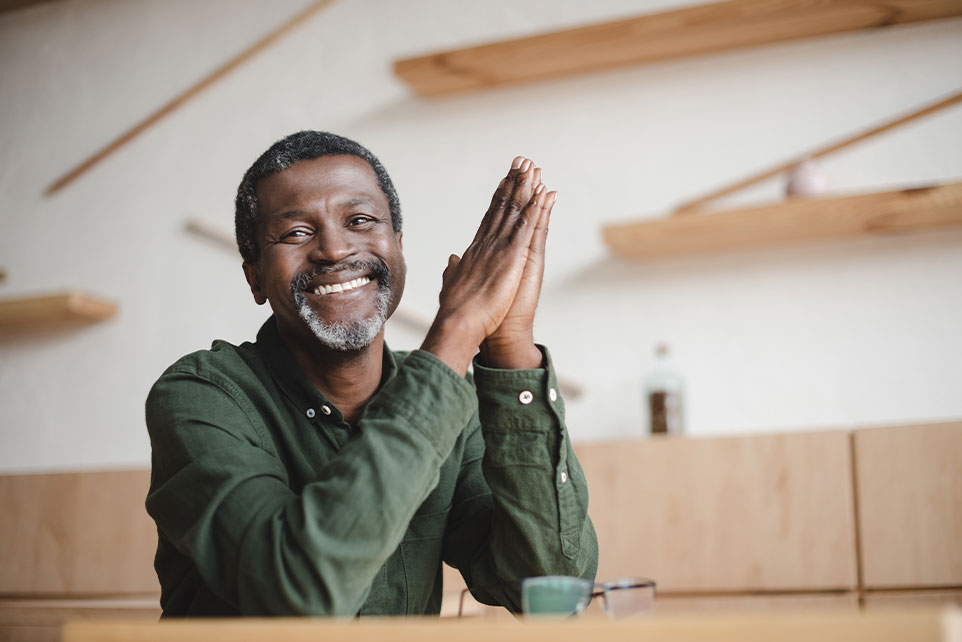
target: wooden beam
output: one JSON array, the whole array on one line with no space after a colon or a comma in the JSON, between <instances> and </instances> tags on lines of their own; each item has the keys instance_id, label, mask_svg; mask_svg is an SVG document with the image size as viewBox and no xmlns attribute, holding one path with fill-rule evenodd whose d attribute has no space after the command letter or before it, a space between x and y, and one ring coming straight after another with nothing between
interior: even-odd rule
<instances>
[{"instance_id":1,"label":"wooden beam","mask_svg":"<svg viewBox=\"0 0 962 642\"><path fill-rule=\"evenodd\" d=\"M962 181L943 185L822 199L795 199L771 205L694 216L672 217L606 226L603 231L605 241L617 256L632 259L660 258L717 251L753 249L813 241L910 232L916 230L962 224Z\"/></svg>"},{"instance_id":2,"label":"wooden beam","mask_svg":"<svg viewBox=\"0 0 962 642\"><path fill-rule=\"evenodd\" d=\"M955 0L730 0L715 3L431 54L397 61L394 66L396 74L422 96L432 96L537 80L633 64L645 63L810 37L962 15L962 2Z\"/></svg>"},{"instance_id":3,"label":"wooden beam","mask_svg":"<svg viewBox=\"0 0 962 642\"><path fill-rule=\"evenodd\" d=\"M55 295L26 298L16 298L0 300L0 331L5 333L62 326L86 324L105 320L114 316L119 309L115 304L79 292L71 291Z\"/></svg>"},{"instance_id":4,"label":"wooden beam","mask_svg":"<svg viewBox=\"0 0 962 642\"><path fill-rule=\"evenodd\" d=\"M731 194L788 171L804 159L822 157L918 119L962 102L962 90L952 95L869 129L804 154L794 159L722 188L716 190L678 206L673 214L680 215L696 213L699 208L713 200Z\"/></svg>"},{"instance_id":5,"label":"wooden beam","mask_svg":"<svg viewBox=\"0 0 962 642\"><path fill-rule=\"evenodd\" d=\"M31 5L42 4L47 4L56 0L0 0L0 13L21 9Z\"/></svg>"},{"instance_id":6,"label":"wooden beam","mask_svg":"<svg viewBox=\"0 0 962 642\"><path fill-rule=\"evenodd\" d=\"M59 191L78 178L171 113L255 56L307 20L317 12L335 0L318 0L250 47L174 98L56 180L46 189L45 194L49 196Z\"/></svg>"}]
</instances>

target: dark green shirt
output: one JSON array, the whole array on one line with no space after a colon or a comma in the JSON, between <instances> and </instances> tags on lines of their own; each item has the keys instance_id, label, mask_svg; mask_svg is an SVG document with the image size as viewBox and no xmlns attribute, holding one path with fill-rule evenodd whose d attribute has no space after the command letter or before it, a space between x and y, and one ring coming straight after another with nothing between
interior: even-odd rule
<instances>
[{"instance_id":1,"label":"dark green shirt","mask_svg":"<svg viewBox=\"0 0 962 642\"><path fill-rule=\"evenodd\" d=\"M232 344L216 340L210 349L185 356L163 373L148 395L146 413L152 448L152 477L146 508L157 524L159 540L155 563L161 586L163 615L313 615L438 614L442 591L441 561L458 568L478 599L519 611L518 580L528 576L560 574L594 578L598 546L587 512L588 497L584 477L564 429L564 408L547 352L545 370L493 370L474 363L474 379L460 377L430 353L418 351L407 354L384 350L382 384L353 428L306 377L282 342L272 317L259 331L256 343Z\"/></svg>"}]
</instances>

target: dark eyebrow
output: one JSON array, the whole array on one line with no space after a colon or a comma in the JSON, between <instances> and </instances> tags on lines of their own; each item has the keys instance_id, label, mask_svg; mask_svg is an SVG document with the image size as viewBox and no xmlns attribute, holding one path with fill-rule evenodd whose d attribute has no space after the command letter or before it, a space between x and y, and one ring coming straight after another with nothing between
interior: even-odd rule
<instances>
[{"instance_id":1,"label":"dark eyebrow","mask_svg":"<svg viewBox=\"0 0 962 642\"><path fill-rule=\"evenodd\" d=\"M267 218L273 221L278 220L289 220L310 214L304 210L295 209L269 214L268 213ZM376 205L376 201L372 198L361 196L357 196L348 199L340 203L337 207L344 208L351 208L359 205L372 206Z\"/></svg>"},{"instance_id":2,"label":"dark eyebrow","mask_svg":"<svg viewBox=\"0 0 962 642\"><path fill-rule=\"evenodd\" d=\"M266 212L262 214L261 219L262 224L270 225L279 221L285 221L303 216L307 214L304 210L295 209L278 212Z\"/></svg>"}]
</instances>

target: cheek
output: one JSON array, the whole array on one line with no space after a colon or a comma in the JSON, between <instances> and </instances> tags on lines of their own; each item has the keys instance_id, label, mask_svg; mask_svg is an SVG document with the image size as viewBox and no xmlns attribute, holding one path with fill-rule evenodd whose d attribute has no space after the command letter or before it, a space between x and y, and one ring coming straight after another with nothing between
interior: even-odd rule
<instances>
[{"instance_id":1,"label":"cheek","mask_svg":"<svg viewBox=\"0 0 962 642\"><path fill-rule=\"evenodd\" d=\"M265 283L271 288L276 290L279 289L289 290L291 282L301 272L297 269L300 264L296 257L290 256L287 253L274 251L265 263L266 270L262 272L265 279Z\"/></svg>"},{"instance_id":2,"label":"cheek","mask_svg":"<svg viewBox=\"0 0 962 642\"><path fill-rule=\"evenodd\" d=\"M406 281L406 264L402 256L398 255L397 264L393 270L394 281L395 299L400 299L401 295L403 292Z\"/></svg>"}]
</instances>

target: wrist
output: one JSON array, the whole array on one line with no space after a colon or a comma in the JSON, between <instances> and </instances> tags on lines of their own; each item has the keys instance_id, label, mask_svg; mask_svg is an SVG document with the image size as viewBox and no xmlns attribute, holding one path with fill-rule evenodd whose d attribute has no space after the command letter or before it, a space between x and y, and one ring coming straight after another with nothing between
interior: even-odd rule
<instances>
[{"instance_id":1,"label":"wrist","mask_svg":"<svg viewBox=\"0 0 962 642\"><path fill-rule=\"evenodd\" d=\"M478 333L467 323L455 316L449 317L443 317L439 315L435 320L422 343L420 349L430 352L461 376L466 374L468 366L476 353L481 339L477 337Z\"/></svg>"},{"instance_id":2,"label":"wrist","mask_svg":"<svg viewBox=\"0 0 962 642\"><path fill-rule=\"evenodd\" d=\"M530 369L539 369L544 367L544 356L539 348L534 343L533 339L515 342L504 342L494 341L490 338L481 344L479 358L480 364L488 368L517 370Z\"/></svg>"}]
</instances>

